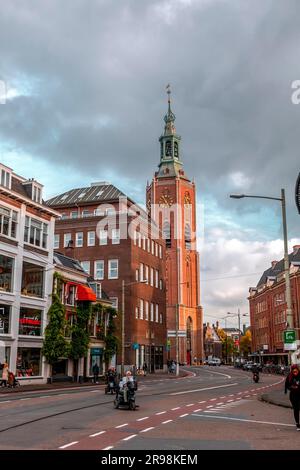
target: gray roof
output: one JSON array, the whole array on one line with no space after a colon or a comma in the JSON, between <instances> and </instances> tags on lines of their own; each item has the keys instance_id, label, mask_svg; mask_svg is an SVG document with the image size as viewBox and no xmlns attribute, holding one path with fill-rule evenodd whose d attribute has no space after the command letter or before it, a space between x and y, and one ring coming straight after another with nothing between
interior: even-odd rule
<instances>
[{"instance_id":1,"label":"gray roof","mask_svg":"<svg viewBox=\"0 0 300 470\"><path fill-rule=\"evenodd\" d=\"M55 251L53 257L54 255L54 264L62 266L71 269L75 270L80 271L80 273L84 274L85 272L82 267L79 261L64 255L62 253Z\"/></svg>"},{"instance_id":2,"label":"gray roof","mask_svg":"<svg viewBox=\"0 0 300 470\"><path fill-rule=\"evenodd\" d=\"M272 266L266 270L265 270L260 279L258 282L257 287L266 284L267 280L270 277L274 277L276 281L277 276L284 271L284 259L282 259L276 263L273 268ZM294 262L300 262L300 249L296 249L294 253L289 254L289 265Z\"/></svg>"},{"instance_id":3,"label":"gray roof","mask_svg":"<svg viewBox=\"0 0 300 470\"><path fill-rule=\"evenodd\" d=\"M99 183L94 183L89 187L73 189L63 193L50 199L45 202L48 206L56 207L59 206L70 206L81 203L85 203L100 202L116 200L120 197L126 197L126 195L112 184L104 182Z\"/></svg>"}]
</instances>

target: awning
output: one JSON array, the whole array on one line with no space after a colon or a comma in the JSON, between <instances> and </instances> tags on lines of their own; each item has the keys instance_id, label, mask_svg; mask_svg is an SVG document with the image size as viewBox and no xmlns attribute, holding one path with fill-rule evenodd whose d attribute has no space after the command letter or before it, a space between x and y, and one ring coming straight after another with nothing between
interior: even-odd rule
<instances>
[{"instance_id":1,"label":"awning","mask_svg":"<svg viewBox=\"0 0 300 470\"><path fill-rule=\"evenodd\" d=\"M96 295L93 290L93 289L87 286L83 285L78 285L77 290L77 300L80 301L88 301L95 302L96 300Z\"/></svg>"}]
</instances>

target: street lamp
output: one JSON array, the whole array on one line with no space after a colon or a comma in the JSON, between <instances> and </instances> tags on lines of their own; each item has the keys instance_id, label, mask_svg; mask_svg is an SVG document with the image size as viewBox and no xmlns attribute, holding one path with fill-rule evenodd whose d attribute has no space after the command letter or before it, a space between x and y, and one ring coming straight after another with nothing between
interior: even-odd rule
<instances>
[{"instance_id":1,"label":"street lamp","mask_svg":"<svg viewBox=\"0 0 300 470\"><path fill-rule=\"evenodd\" d=\"M122 327L121 340L122 338L121 346L122 344L121 353L121 377L125 376L124 375L125 352L125 287L141 283L146 283L149 281L147 280L135 281L125 284L125 280L122 280Z\"/></svg>"},{"instance_id":2,"label":"street lamp","mask_svg":"<svg viewBox=\"0 0 300 470\"><path fill-rule=\"evenodd\" d=\"M275 200L281 202L282 210L282 223L283 229L284 251L284 261L285 281L286 287L287 317L287 327L293 329L294 327L292 308L291 291L290 285L289 266L288 248L287 229L286 211L285 190L281 188L281 197L279 198L262 196L252 195L239 194L235 195L230 195L231 198L238 199L245 198L245 197L266 199ZM289 363L291 357L289 352Z\"/></svg>"}]
</instances>

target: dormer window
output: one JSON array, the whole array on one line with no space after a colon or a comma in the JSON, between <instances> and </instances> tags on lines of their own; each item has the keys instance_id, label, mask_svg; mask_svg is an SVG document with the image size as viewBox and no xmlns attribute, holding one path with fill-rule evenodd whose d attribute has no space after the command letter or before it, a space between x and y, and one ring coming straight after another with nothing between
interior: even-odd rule
<instances>
[{"instance_id":1,"label":"dormer window","mask_svg":"<svg viewBox=\"0 0 300 470\"><path fill-rule=\"evenodd\" d=\"M42 202L42 186L33 179L24 182L23 185L24 186L28 196L31 199L35 202L41 204Z\"/></svg>"},{"instance_id":2,"label":"dormer window","mask_svg":"<svg viewBox=\"0 0 300 470\"><path fill-rule=\"evenodd\" d=\"M2 167L1 170L1 185L9 189L11 189L11 170L7 167Z\"/></svg>"}]
</instances>

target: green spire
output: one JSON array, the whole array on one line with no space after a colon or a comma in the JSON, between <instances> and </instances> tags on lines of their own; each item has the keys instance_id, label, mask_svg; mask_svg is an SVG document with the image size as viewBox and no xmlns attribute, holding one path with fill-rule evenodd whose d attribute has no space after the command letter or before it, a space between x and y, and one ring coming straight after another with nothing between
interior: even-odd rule
<instances>
[{"instance_id":1,"label":"green spire","mask_svg":"<svg viewBox=\"0 0 300 470\"><path fill-rule=\"evenodd\" d=\"M180 143L181 137L176 134L176 129L174 123L176 118L174 114L171 109L171 104L170 93L171 95L170 85L168 84L166 88L168 96L168 109L167 113L164 117L165 125L164 132L159 139L161 147L161 151L159 169L158 176L167 176L165 175L174 176L180 174L182 163L180 160Z\"/></svg>"}]
</instances>

